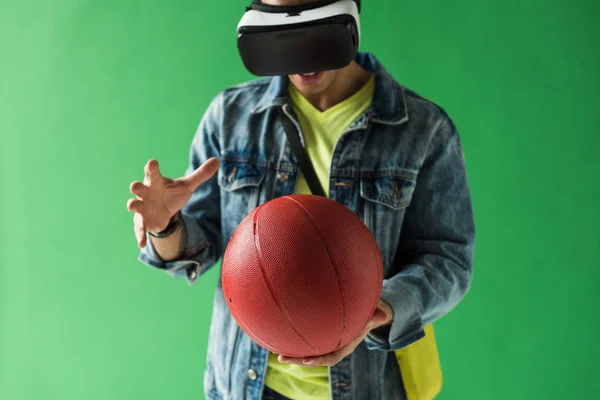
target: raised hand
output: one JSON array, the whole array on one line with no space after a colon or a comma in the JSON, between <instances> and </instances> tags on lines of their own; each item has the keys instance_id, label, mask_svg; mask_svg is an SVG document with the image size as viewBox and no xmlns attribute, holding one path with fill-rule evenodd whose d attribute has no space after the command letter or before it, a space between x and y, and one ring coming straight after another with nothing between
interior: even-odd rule
<instances>
[{"instance_id":1,"label":"raised hand","mask_svg":"<svg viewBox=\"0 0 600 400\"><path fill-rule=\"evenodd\" d=\"M130 184L130 192L135 195L137 199L129 199L127 203L127 209L134 214L134 228L138 246L142 249L146 244L146 232L159 232L166 228L171 218L186 205L196 188L201 184L212 177L219 167L219 159L214 157L208 160L188 176L175 179L166 178L160 173L158 161L150 160L144 168L144 182L135 181Z\"/></svg>"}]
</instances>

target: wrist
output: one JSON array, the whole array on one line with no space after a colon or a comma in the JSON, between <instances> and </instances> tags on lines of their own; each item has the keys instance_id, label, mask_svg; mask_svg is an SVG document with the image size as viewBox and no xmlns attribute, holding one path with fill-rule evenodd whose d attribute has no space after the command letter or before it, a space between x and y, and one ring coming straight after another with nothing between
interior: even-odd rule
<instances>
[{"instance_id":1,"label":"wrist","mask_svg":"<svg viewBox=\"0 0 600 400\"><path fill-rule=\"evenodd\" d=\"M170 236L179 229L182 222L181 219L181 211L179 211L173 215L167 225L162 231L158 232L148 232L148 234L156 238L166 238Z\"/></svg>"}]
</instances>

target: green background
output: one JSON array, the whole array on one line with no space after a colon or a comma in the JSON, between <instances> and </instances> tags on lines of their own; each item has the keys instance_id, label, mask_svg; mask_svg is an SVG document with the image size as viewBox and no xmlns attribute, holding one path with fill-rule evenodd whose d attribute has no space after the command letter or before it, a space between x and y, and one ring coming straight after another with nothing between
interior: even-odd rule
<instances>
[{"instance_id":1,"label":"green background","mask_svg":"<svg viewBox=\"0 0 600 400\"><path fill-rule=\"evenodd\" d=\"M180 176L187 165L187 153L196 127L212 96L226 87L252 78L243 68L235 47L235 28L246 1L100 1L64 0L25 2L3 0L0 6L0 129L2 147L0 261L0 399L200 399L212 297L219 271L214 269L194 287L138 263L131 215L126 209L129 183L142 177L144 163L152 157L158 159L166 176ZM401 83L442 105L459 125L464 145L477 222L476 271L471 292L456 310L436 324L445 380L442 399L600 399L599 294L600 188L600 92L599 21L600 3L594 0L488 0L364 0L362 49L373 52Z\"/></svg>"}]
</instances>

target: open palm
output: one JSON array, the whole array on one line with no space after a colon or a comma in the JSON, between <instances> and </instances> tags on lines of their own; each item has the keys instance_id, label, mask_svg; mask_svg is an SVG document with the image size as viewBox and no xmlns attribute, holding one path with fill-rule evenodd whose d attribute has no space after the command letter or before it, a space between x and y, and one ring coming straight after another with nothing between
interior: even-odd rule
<instances>
[{"instance_id":1,"label":"open palm","mask_svg":"<svg viewBox=\"0 0 600 400\"><path fill-rule=\"evenodd\" d=\"M219 162L217 158L211 158L204 163L188 176L175 179L165 178L160 172L158 162L151 159L144 168L144 182L136 181L131 183L130 192L135 195L137 199L128 199L127 209L134 213L134 227L139 247L144 247L146 242L146 231L157 232L165 229L172 217L187 204L196 188L211 177L218 170Z\"/></svg>"}]
</instances>

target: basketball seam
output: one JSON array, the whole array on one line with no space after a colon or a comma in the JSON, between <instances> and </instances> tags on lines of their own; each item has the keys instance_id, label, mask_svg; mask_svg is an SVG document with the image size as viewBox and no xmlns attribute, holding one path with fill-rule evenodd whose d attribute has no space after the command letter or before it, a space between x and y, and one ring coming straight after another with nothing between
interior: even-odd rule
<instances>
[{"instance_id":1,"label":"basketball seam","mask_svg":"<svg viewBox=\"0 0 600 400\"><path fill-rule=\"evenodd\" d=\"M253 340L263 347L265 348L270 347L275 353L282 354L282 350L268 344L259 338L257 334L248 326L238 314L234 306L228 306L229 309L235 321L237 322L238 326L241 326L243 331L253 336ZM222 278L223 285L222 285L224 297L227 304L228 304L230 299L229 292L229 280L225 279L224 281ZM228 252L226 250L225 254Z\"/></svg>"},{"instance_id":2,"label":"basketball seam","mask_svg":"<svg viewBox=\"0 0 600 400\"><path fill-rule=\"evenodd\" d=\"M239 319L239 317L236 312L233 312L234 316L234 317L239 324L243 326L243 330L247 331L248 332L253 336L254 336L253 340L263 347L266 348L270 347L271 348L273 352L287 356L289 355L287 354L283 354L286 352L281 349L279 349L273 346L268 344L259 338L243 321L244 320Z\"/></svg>"},{"instance_id":3,"label":"basketball seam","mask_svg":"<svg viewBox=\"0 0 600 400\"><path fill-rule=\"evenodd\" d=\"M292 329L298 336L301 339L310 347L312 348L314 352L318 352L318 347L309 339L304 337L296 328L293 323L291 317L283 305L278 299L273 288L264 268L264 265L260 248L259 239L254 226L257 222L260 208L256 212L253 222L253 233L255 248L257 255L258 263L265 282L269 292L273 300L286 319L288 323Z\"/></svg>"},{"instance_id":4,"label":"basketball seam","mask_svg":"<svg viewBox=\"0 0 600 400\"><path fill-rule=\"evenodd\" d=\"M338 292L340 297L341 302L342 318L342 329L340 333L340 341L344 334L346 325L345 310L345 301L338 269L331 257L329 249L320 231L319 231L317 223L303 205L293 198L289 196L285 196L285 198L290 200L296 204L301 209L308 219L313 228L317 234L325 250L333 270L336 280L338 288Z\"/></svg>"},{"instance_id":5,"label":"basketball seam","mask_svg":"<svg viewBox=\"0 0 600 400\"><path fill-rule=\"evenodd\" d=\"M271 348L273 352L287 356L289 356L289 354L283 354L287 352L282 349L280 349L268 344L259 338L253 330L248 327L239 317L235 311L232 311L233 316L234 314L234 319L239 323L237 324L242 325L243 329L244 330L248 332L253 336L254 336L253 340L263 347L266 348L270 347Z\"/></svg>"}]
</instances>

